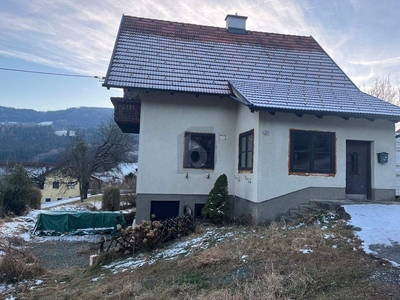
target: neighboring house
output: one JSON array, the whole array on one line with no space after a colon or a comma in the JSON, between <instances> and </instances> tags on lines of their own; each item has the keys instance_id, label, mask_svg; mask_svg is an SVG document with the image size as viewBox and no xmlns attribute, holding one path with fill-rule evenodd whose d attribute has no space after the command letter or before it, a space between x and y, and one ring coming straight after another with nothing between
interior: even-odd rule
<instances>
[{"instance_id":1,"label":"neighboring house","mask_svg":"<svg viewBox=\"0 0 400 300\"><path fill-rule=\"evenodd\" d=\"M68 198L76 197L80 197L79 186L75 179L61 176L55 172L51 172L45 175L45 179L43 187L41 190L42 194L41 203L60 200Z\"/></svg>"},{"instance_id":2,"label":"neighboring house","mask_svg":"<svg viewBox=\"0 0 400 300\"><path fill-rule=\"evenodd\" d=\"M119 186L123 183L125 176L129 174L136 175L137 167L137 163L121 163L118 167L105 172L98 172L93 175L91 181L91 186L98 191L101 191L104 187L109 186Z\"/></svg>"},{"instance_id":3,"label":"neighboring house","mask_svg":"<svg viewBox=\"0 0 400 300\"><path fill-rule=\"evenodd\" d=\"M183 213L183 205L189 205L198 215L216 179L224 172L228 178L232 216L238 217L251 215L256 223L275 219L281 214L313 199L354 199L391 200L395 199L395 145L394 132L395 122L400 121L400 108L361 92L312 37L297 36L249 31L245 28L246 17L227 15L225 28L221 28L123 16L107 74L103 85L108 88L120 88L124 90L124 98L110 98L115 107L115 121L124 132L139 133L139 160L137 190L137 220L149 219L153 212L159 219Z\"/></svg>"},{"instance_id":4,"label":"neighboring house","mask_svg":"<svg viewBox=\"0 0 400 300\"><path fill-rule=\"evenodd\" d=\"M60 136L68 136L72 137L76 135L76 132L71 130L58 130L60 131L55 131L55 135Z\"/></svg>"}]
</instances>

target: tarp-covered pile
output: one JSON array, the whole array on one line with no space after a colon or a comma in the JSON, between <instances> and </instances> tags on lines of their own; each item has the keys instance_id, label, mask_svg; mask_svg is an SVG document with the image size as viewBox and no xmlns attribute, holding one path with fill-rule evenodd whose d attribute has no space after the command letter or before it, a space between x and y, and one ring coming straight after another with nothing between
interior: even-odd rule
<instances>
[{"instance_id":1,"label":"tarp-covered pile","mask_svg":"<svg viewBox=\"0 0 400 300\"><path fill-rule=\"evenodd\" d=\"M82 233L109 232L113 232L116 228L117 224L120 224L124 229L127 225L121 212L112 212L110 211L102 212L60 211L43 211L39 214L34 230L34 234L47 233Z\"/></svg>"}]
</instances>

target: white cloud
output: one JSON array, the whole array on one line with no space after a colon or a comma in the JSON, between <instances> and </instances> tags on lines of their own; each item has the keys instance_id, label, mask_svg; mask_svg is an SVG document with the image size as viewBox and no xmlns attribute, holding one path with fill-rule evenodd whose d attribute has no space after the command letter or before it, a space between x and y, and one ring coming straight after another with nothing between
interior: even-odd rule
<instances>
[{"instance_id":1,"label":"white cloud","mask_svg":"<svg viewBox=\"0 0 400 300\"><path fill-rule=\"evenodd\" d=\"M247 28L251 30L289 34L313 36L346 73L355 81L371 79L371 74L387 71L391 68L400 64L400 57L392 55L385 59L374 59L378 50L364 45L382 46L367 40L368 35L359 35L363 27L357 20L369 17L362 15L364 6L360 0L325 2L310 0L299 1L291 0L204 0L200 2L196 0L177 1L123 0L84 1L78 0L31 0L22 2L16 1L8 1L7 9L0 10L0 57L13 57L76 73L88 75L105 75L122 14L190 23L224 27L226 14L248 15ZM352 15L358 16L353 21ZM332 19L336 24L331 24Z\"/></svg>"},{"instance_id":2,"label":"white cloud","mask_svg":"<svg viewBox=\"0 0 400 300\"><path fill-rule=\"evenodd\" d=\"M349 61L349 63L357 65L370 66L377 66L386 67L395 66L399 67L400 65L400 57L394 57L390 58L386 58L378 60L360 61Z\"/></svg>"},{"instance_id":3,"label":"white cloud","mask_svg":"<svg viewBox=\"0 0 400 300\"><path fill-rule=\"evenodd\" d=\"M191 0L171 3L145 0L129 1L102 1L98 2L71 0L32 0L20 6L13 1L12 10L6 11L0 11L0 29L3 34L0 38L0 55L16 57L25 60L86 75L105 75L122 14L133 15L161 19L223 27L225 15L229 13L236 13L249 16L249 29L264 31L303 34L307 32L307 25L301 12L296 6L295 2L274 0L268 1L222 1L217 4L213 1L207 0L200 5L198 1Z\"/></svg>"}]
</instances>

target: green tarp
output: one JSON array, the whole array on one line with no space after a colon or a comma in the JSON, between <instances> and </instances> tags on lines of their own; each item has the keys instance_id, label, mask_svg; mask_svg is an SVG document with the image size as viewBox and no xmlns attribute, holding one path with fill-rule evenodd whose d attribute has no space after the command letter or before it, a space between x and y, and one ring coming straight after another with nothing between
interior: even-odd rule
<instances>
[{"instance_id":1,"label":"green tarp","mask_svg":"<svg viewBox=\"0 0 400 300\"><path fill-rule=\"evenodd\" d=\"M35 226L34 233L50 231L61 233L69 232L86 231L90 232L97 231L111 231L115 230L117 224L120 224L124 229L127 225L121 212L113 212L109 211L105 212L58 211L42 211L39 215Z\"/></svg>"}]
</instances>

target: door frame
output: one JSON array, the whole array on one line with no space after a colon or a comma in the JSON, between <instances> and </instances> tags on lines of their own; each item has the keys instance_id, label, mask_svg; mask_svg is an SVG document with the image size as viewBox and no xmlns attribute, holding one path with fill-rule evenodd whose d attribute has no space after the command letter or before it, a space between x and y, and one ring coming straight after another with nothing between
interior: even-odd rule
<instances>
[{"instance_id":1,"label":"door frame","mask_svg":"<svg viewBox=\"0 0 400 300\"><path fill-rule=\"evenodd\" d=\"M345 191L347 188L347 176L348 166L347 162L348 146L347 146L349 142L354 143L361 144L366 146L367 154L366 152L367 158L367 176L366 180L367 188L367 195L366 193L367 200L371 200L372 194L371 182L372 176L371 159L372 159L371 155L372 151L371 152L372 146L372 141L358 140L346 140L345 160L346 162L345 170L346 178L345 177L346 182ZM358 194L347 194L346 192L346 199L363 200L364 200L363 197L357 197ZM360 196L362 195L364 194L360 194Z\"/></svg>"}]
</instances>

